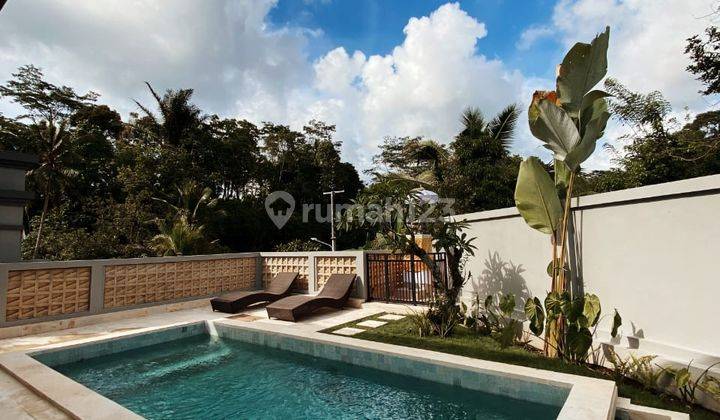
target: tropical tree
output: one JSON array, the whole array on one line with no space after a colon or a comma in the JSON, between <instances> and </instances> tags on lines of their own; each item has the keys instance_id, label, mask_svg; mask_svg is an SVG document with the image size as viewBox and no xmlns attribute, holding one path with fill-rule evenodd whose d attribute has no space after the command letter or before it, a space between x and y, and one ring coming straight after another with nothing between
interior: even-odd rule
<instances>
[{"instance_id":1,"label":"tropical tree","mask_svg":"<svg viewBox=\"0 0 720 420\"><path fill-rule=\"evenodd\" d=\"M218 199L212 197L213 192L209 187L203 188L192 181L188 181L177 187L178 196L175 204L167 200L159 198L153 198L159 202L164 203L170 211L171 215L170 219L156 219L156 224L160 232L152 240L152 246L159 255L185 255L193 253L199 253L208 248L213 242L208 241L204 234L205 225L201 223L201 218L209 219L222 213L216 210ZM213 216L207 213L214 211Z\"/></svg>"},{"instance_id":2,"label":"tropical tree","mask_svg":"<svg viewBox=\"0 0 720 420\"><path fill-rule=\"evenodd\" d=\"M715 26L711 26L705 29L705 37L697 35L687 39L688 43L685 50L692 62L687 68L688 71L696 75L700 81L707 85L701 93L708 95L720 93L720 29Z\"/></svg>"},{"instance_id":3,"label":"tropical tree","mask_svg":"<svg viewBox=\"0 0 720 420\"><path fill-rule=\"evenodd\" d=\"M156 115L148 108L136 100L135 102L150 122L149 126L159 138L171 145L178 146L188 137L193 134L193 132L205 118L202 114L199 108L190 102L193 94L193 89L182 89L174 90L168 89L162 97L156 92L148 82L145 83L156 102L159 115Z\"/></svg>"},{"instance_id":4,"label":"tropical tree","mask_svg":"<svg viewBox=\"0 0 720 420\"><path fill-rule=\"evenodd\" d=\"M512 197L520 158L511 155L509 150L519 114L518 108L514 105L509 105L488 122L478 108L468 108L461 115L462 129L450 145L452 155L449 166L450 168L445 193L456 200L455 208L457 212L471 212L505 207L513 205Z\"/></svg>"},{"instance_id":5,"label":"tropical tree","mask_svg":"<svg viewBox=\"0 0 720 420\"><path fill-rule=\"evenodd\" d=\"M39 167L30 171L28 175L32 182L36 184L42 196L43 202L32 258L36 258L38 248L42 239L42 233L46 216L50 207L53 196L57 196L63 187L68 184L77 173L72 167L72 162L77 160L74 136L71 129L72 123L71 119L76 112L91 105L97 99L97 93L89 92L83 95L77 94L71 87L54 85L44 80L42 70L31 65L19 67L18 73L13 73L13 79L0 86L0 97L6 97L23 108L25 113L17 116L14 120L15 136L29 143L24 151L35 153L39 156Z\"/></svg>"},{"instance_id":6,"label":"tropical tree","mask_svg":"<svg viewBox=\"0 0 720 420\"><path fill-rule=\"evenodd\" d=\"M204 226L195 226L188 223L183 217L173 221L158 220L157 225L160 231L158 235L154 236L152 240L152 247L158 255L165 256L194 254L202 251L207 242L203 234Z\"/></svg>"},{"instance_id":7,"label":"tropical tree","mask_svg":"<svg viewBox=\"0 0 720 420\"><path fill-rule=\"evenodd\" d=\"M213 191L208 187L202 188L193 181L186 181L183 185L176 186L177 192L176 204L161 198L154 198L154 200L163 203L170 209L173 214L172 219L176 220L183 219L190 225L200 224L199 218L204 212L215 210L218 204L218 199L213 197ZM216 212L218 215L222 212Z\"/></svg>"},{"instance_id":8,"label":"tropical tree","mask_svg":"<svg viewBox=\"0 0 720 420\"><path fill-rule=\"evenodd\" d=\"M515 201L519 212L530 227L551 236L552 256L548 271L552 278L551 294L561 296L568 292L567 282L569 267L566 263L568 248L568 232L574 183L584 161L593 153L597 141L603 134L610 115L606 98L610 94L592 88L605 77L607 69L607 52L609 37L609 26L604 33L598 35L590 44L576 43L564 58L558 70L556 91L535 91L528 113L530 129L533 135L542 141L545 147L553 152L555 175L554 182L538 158L530 157L524 160L520 166L515 193ZM587 342L578 338L587 336L585 329L572 328L562 331L563 319L559 317L547 317L546 352L552 355L563 352L564 346L577 342ZM572 335L566 337L565 332Z\"/></svg>"}]
</instances>

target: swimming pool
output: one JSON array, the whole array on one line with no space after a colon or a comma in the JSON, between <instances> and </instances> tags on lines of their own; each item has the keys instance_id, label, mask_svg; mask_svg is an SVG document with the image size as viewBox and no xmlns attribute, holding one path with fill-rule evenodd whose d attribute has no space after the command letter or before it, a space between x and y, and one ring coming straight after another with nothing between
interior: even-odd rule
<instances>
[{"instance_id":1,"label":"swimming pool","mask_svg":"<svg viewBox=\"0 0 720 420\"><path fill-rule=\"evenodd\" d=\"M312 332L304 332L288 326L285 330L269 331L270 326L220 321L177 326L115 338L45 349L3 361L4 367L23 369L28 384L61 406L68 404L70 412L88 411L88 405L105 403L106 408L132 418L130 410L147 418L402 418L580 418L606 418L614 409L614 385L601 381L431 352ZM43 378L62 384L64 391L47 385ZM76 397L85 389L82 401Z\"/></svg>"},{"instance_id":2,"label":"swimming pool","mask_svg":"<svg viewBox=\"0 0 720 420\"><path fill-rule=\"evenodd\" d=\"M391 419L424 418L464 419L469 418L518 419L555 419L561 407L507 398L349 364L202 334L170 342L56 366L56 370L149 419L210 418L285 418L332 419L381 418Z\"/></svg>"}]
</instances>

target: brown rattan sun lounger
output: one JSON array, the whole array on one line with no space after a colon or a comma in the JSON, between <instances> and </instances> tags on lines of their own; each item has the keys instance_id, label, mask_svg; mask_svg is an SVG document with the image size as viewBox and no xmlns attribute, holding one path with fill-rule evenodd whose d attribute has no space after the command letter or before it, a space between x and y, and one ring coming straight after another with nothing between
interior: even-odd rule
<instances>
[{"instance_id":1,"label":"brown rattan sun lounger","mask_svg":"<svg viewBox=\"0 0 720 420\"><path fill-rule=\"evenodd\" d=\"M262 291L241 291L229 293L211 299L211 305L213 310L229 313L237 313L252 304L263 302L273 302L289 295L293 284L299 273L295 272L285 272L276 274L270 283L267 289Z\"/></svg>"},{"instance_id":2,"label":"brown rattan sun lounger","mask_svg":"<svg viewBox=\"0 0 720 420\"><path fill-rule=\"evenodd\" d=\"M301 295L291 296L281 299L267 306L266 309L269 317L294 322L299 317L310 313L322 307L328 307L340 309L345 305L352 291L352 287L356 276L355 274L332 274L318 295L314 296Z\"/></svg>"}]
</instances>

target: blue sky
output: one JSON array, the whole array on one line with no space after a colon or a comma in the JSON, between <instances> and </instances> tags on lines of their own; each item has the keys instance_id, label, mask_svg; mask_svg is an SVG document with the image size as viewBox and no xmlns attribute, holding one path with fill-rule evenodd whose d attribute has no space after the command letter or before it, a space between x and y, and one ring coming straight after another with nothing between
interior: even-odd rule
<instances>
[{"instance_id":1,"label":"blue sky","mask_svg":"<svg viewBox=\"0 0 720 420\"><path fill-rule=\"evenodd\" d=\"M412 0L403 1L371 0L338 0L330 1L280 0L268 15L271 24L278 28L287 26L320 29L323 34L307 45L307 52L313 61L336 47L343 47L350 52L359 50L368 55L373 54L383 55L391 53L393 48L402 43L404 38L403 29L410 18L428 15L448 1L432 1ZM547 59L548 55L559 56L561 45L557 39L547 38L540 40L529 50L519 51L516 45L523 31L529 27L542 25L551 20L555 1L545 0L476 0L459 2L461 9L486 25L488 35L478 45L477 51L491 58L499 58L509 65L532 77L553 77L554 67Z\"/></svg>"}]
</instances>

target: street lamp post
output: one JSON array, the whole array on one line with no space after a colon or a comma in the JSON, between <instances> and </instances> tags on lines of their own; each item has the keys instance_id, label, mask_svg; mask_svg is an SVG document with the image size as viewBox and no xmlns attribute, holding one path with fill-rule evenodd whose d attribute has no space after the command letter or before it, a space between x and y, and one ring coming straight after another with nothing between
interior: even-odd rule
<instances>
[{"instance_id":1,"label":"street lamp post","mask_svg":"<svg viewBox=\"0 0 720 420\"><path fill-rule=\"evenodd\" d=\"M344 190L332 190L334 191L323 192L323 195L330 195L330 212L331 234L331 249L333 252L336 251L336 239L334 221L334 209L335 211L334 202L335 193L336 194L344 193Z\"/></svg>"}]
</instances>

